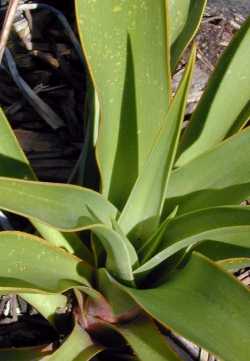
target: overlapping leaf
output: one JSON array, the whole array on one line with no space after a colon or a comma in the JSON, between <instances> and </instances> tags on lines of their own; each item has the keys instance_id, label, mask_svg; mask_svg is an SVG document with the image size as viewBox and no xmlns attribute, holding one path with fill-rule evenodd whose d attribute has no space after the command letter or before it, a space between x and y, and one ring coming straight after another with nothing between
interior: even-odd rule
<instances>
[{"instance_id":1,"label":"overlapping leaf","mask_svg":"<svg viewBox=\"0 0 250 361\"><path fill-rule=\"evenodd\" d=\"M175 254L188 248L193 247L203 241L210 240L226 243L244 248L240 251L243 252L245 246L246 256L248 253L247 248L250 249L249 233L250 231L250 209L243 207L219 207L199 211L188 214L172 219L167 225L158 250L152 258L135 270L135 275L145 275L157 266ZM148 252L146 247L141 252L142 255Z\"/></svg>"},{"instance_id":2,"label":"overlapping leaf","mask_svg":"<svg viewBox=\"0 0 250 361\"><path fill-rule=\"evenodd\" d=\"M57 184L27 181L0 177L0 208L4 209L32 218L39 220L44 223L49 224L59 229L69 231L87 228L91 225L101 222L105 224L111 225L111 220L116 218L117 211L115 207L103 198L100 194L88 189L82 188L77 186Z\"/></svg>"},{"instance_id":3,"label":"overlapping leaf","mask_svg":"<svg viewBox=\"0 0 250 361\"><path fill-rule=\"evenodd\" d=\"M189 87L195 56L195 51L193 51L183 79L160 131L146 163L133 188L119 219L119 223L125 234L130 233L135 227L135 233L133 230L133 238L142 240L147 238L153 231L159 220L159 217L162 209L164 196L175 155L179 138L186 102L187 92Z\"/></svg>"},{"instance_id":4,"label":"overlapping leaf","mask_svg":"<svg viewBox=\"0 0 250 361\"><path fill-rule=\"evenodd\" d=\"M55 323L55 316L58 310L60 309L64 309L67 305L67 297L59 293L57 294L44 294L30 293L32 294L26 293L19 293L19 297L20 296L27 302L31 305L46 319L52 324L54 325Z\"/></svg>"},{"instance_id":5,"label":"overlapping leaf","mask_svg":"<svg viewBox=\"0 0 250 361\"><path fill-rule=\"evenodd\" d=\"M115 327L118 331L126 340L133 350L140 361L182 361L173 350L169 346L163 336L157 328L151 319L144 316L141 316L131 322L126 323Z\"/></svg>"},{"instance_id":6,"label":"overlapping leaf","mask_svg":"<svg viewBox=\"0 0 250 361\"><path fill-rule=\"evenodd\" d=\"M250 330L250 318L248 310L250 306L250 294L248 290L230 275L225 272L216 265L203 256L194 253L186 266L180 270L166 283L157 288L143 290L127 288L127 292L150 314L160 322L169 327L186 338L205 348L223 360L232 361L246 361L250 352L249 334Z\"/></svg>"},{"instance_id":7,"label":"overlapping leaf","mask_svg":"<svg viewBox=\"0 0 250 361\"><path fill-rule=\"evenodd\" d=\"M196 110L193 114L190 125L185 134L179 150L179 156L176 165L181 166L187 163L215 145L225 138L235 124L241 122L238 118L243 111L248 109L248 116L244 114L244 122L250 116L249 107L250 79L250 71L248 58L250 53L249 47L250 35L250 17L238 32L232 42L225 51L209 82L208 86Z\"/></svg>"},{"instance_id":8,"label":"overlapping leaf","mask_svg":"<svg viewBox=\"0 0 250 361\"><path fill-rule=\"evenodd\" d=\"M179 205L178 213L185 213L197 209L220 205L234 204L238 204L250 195L249 187L250 179L250 159L248 155L250 151L250 129L245 130L223 142L217 146L201 155L184 166L172 172L167 193L167 203L171 210L174 203Z\"/></svg>"},{"instance_id":9,"label":"overlapping leaf","mask_svg":"<svg viewBox=\"0 0 250 361\"><path fill-rule=\"evenodd\" d=\"M25 233L17 232L0 232L0 293L14 292L21 293L30 292L39 293L40 289L44 293L59 293L65 291L71 281L71 288L76 285L88 287L91 280L93 271L88 264L64 251L56 247L52 246L47 242L42 239Z\"/></svg>"},{"instance_id":10,"label":"overlapping leaf","mask_svg":"<svg viewBox=\"0 0 250 361\"><path fill-rule=\"evenodd\" d=\"M76 6L79 31L87 61L99 96L101 111L101 119L97 147L97 153L102 176L102 191L117 207L122 207L137 177L139 169L141 169L145 161L161 125L162 120L167 111L170 95L170 75L169 54L167 34L167 23L166 4L165 0L146 1L134 0L129 0L125 2L121 0L86 1L76 0Z\"/></svg>"},{"instance_id":11,"label":"overlapping leaf","mask_svg":"<svg viewBox=\"0 0 250 361\"><path fill-rule=\"evenodd\" d=\"M171 68L173 72L177 65L179 59L184 50L192 39L197 31L206 5L206 0L169 0L168 5L170 14L169 16L170 24L169 28L171 48Z\"/></svg>"},{"instance_id":12,"label":"overlapping leaf","mask_svg":"<svg viewBox=\"0 0 250 361\"><path fill-rule=\"evenodd\" d=\"M103 351L103 347L93 342L87 332L82 329L76 324L72 332L60 347L51 355L44 358L44 361L60 361L64 360L71 361L88 361L95 357L99 352Z\"/></svg>"},{"instance_id":13,"label":"overlapping leaf","mask_svg":"<svg viewBox=\"0 0 250 361\"><path fill-rule=\"evenodd\" d=\"M37 180L36 176L33 171L12 130L1 108L0 109L0 176L24 179ZM33 220L33 224L42 236L53 244L66 249L71 253L75 253L91 262L91 256L87 249L76 235L66 235L61 233L57 230Z\"/></svg>"}]
</instances>

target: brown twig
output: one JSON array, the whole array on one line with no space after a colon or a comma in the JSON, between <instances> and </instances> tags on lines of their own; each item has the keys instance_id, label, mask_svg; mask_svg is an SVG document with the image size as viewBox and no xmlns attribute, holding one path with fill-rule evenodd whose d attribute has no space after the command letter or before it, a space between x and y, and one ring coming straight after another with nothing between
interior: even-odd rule
<instances>
[{"instance_id":1,"label":"brown twig","mask_svg":"<svg viewBox=\"0 0 250 361\"><path fill-rule=\"evenodd\" d=\"M16 12L19 2L19 0L10 0L9 3L7 11L5 17L1 33L0 38L0 64L1 64L6 45L8 40L11 29L12 26L15 18Z\"/></svg>"}]
</instances>

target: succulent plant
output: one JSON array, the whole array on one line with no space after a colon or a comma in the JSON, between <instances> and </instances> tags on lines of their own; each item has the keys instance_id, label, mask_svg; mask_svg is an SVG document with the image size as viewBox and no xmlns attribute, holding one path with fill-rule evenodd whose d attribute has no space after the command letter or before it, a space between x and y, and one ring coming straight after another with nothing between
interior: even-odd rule
<instances>
[{"instance_id":1,"label":"succulent plant","mask_svg":"<svg viewBox=\"0 0 250 361\"><path fill-rule=\"evenodd\" d=\"M181 55L196 33L206 1L124 0L76 0L76 12L80 37L93 86L89 91L98 106L92 108L88 137L90 151L94 147L101 178L99 192L82 186L39 182L17 143L5 117L1 112L0 208L27 217L33 224L41 236L14 231L0 233L0 289L2 293L15 292L25 299L56 327L56 312L67 305L65 291L72 290L76 300L73 311L75 328L58 349L41 347L37 350L0 351L4 360L46 360L83 361L95 358L112 360L175 361L182 359L168 344L166 335L171 330L204 348L225 361L246 361L250 353L249 290L231 275L234 271L250 265L250 209L239 204L250 196L250 129L245 127L250 114L250 70L249 65L250 18L240 29L225 52L212 76L187 129L182 132L187 96L192 78L196 52L193 45L185 72L176 93L172 94L171 79ZM85 163L85 182L89 170Z\"/></svg>"}]
</instances>

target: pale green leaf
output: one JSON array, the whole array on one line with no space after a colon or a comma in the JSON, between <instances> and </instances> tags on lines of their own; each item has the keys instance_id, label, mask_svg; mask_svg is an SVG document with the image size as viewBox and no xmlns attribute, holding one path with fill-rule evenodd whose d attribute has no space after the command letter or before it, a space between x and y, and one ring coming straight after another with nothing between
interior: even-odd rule
<instances>
[{"instance_id":1,"label":"pale green leaf","mask_svg":"<svg viewBox=\"0 0 250 361\"><path fill-rule=\"evenodd\" d=\"M246 258L247 257L243 258L244 257L240 258L223 260L218 262L219 266L223 268L228 271L232 272L236 272L240 270L240 269L249 268L250 266L250 257Z\"/></svg>"},{"instance_id":2,"label":"pale green leaf","mask_svg":"<svg viewBox=\"0 0 250 361\"><path fill-rule=\"evenodd\" d=\"M119 233L107 227L100 225L92 226L91 229L98 238L102 244L107 254L106 266L109 271L114 275L125 282L132 282L133 280L132 266L133 266L132 260L136 255L135 251L129 241L126 237L122 237ZM130 256L132 253L132 257Z\"/></svg>"},{"instance_id":3,"label":"pale green leaf","mask_svg":"<svg viewBox=\"0 0 250 361\"><path fill-rule=\"evenodd\" d=\"M175 155L179 138L186 102L187 93L190 83L195 57L195 48L190 58L185 74L165 120L152 148L146 163L133 188L126 204L119 218L119 224L126 235L133 231L132 237L138 242L146 239L154 231L155 227L159 221L159 217L162 209L164 196Z\"/></svg>"},{"instance_id":4,"label":"pale green leaf","mask_svg":"<svg viewBox=\"0 0 250 361\"><path fill-rule=\"evenodd\" d=\"M72 231L87 228L91 225L96 224L96 219L105 224L111 225L111 219L116 217L117 212L116 208L98 193L91 190L76 186L48 183L28 181L23 181L15 179L0 177L0 208L28 217L35 219L64 231Z\"/></svg>"},{"instance_id":5,"label":"pale green leaf","mask_svg":"<svg viewBox=\"0 0 250 361\"><path fill-rule=\"evenodd\" d=\"M134 271L134 274L138 276L145 275L167 259L179 252L197 245L201 242L208 240L221 242L241 247L250 248L250 240L249 236L250 228L250 209L243 207L219 207L199 211L177 217L170 221L165 228L165 233L162 237L160 246L157 253L149 260ZM250 252L246 248L246 255Z\"/></svg>"},{"instance_id":6,"label":"pale green leaf","mask_svg":"<svg viewBox=\"0 0 250 361\"><path fill-rule=\"evenodd\" d=\"M42 239L25 233L17 232L0 232L0 290L1 294L15 291L17 293L28 293L39 292L36 290L41 290L41 293L59 293L65 291L71 281L73 287L78 284L89 288L89 282L92 278L93 271L87 263L52 245Z\"/></svg>"},{"instance_id":7,"label":"pale green leaf","mask_svg":"<svg viewBox=\"0 0 250 361\"><path fill-rule=\"evenodd\" d=\"M173 72L177 65L179 59L185 49L193 38L197 31L199 27L206 4L206 0L169 0L169 16L170 24L169 29L170 33L171 53L171 68Z\"/></svg>"},{"instance_id":8,"label":"pale green leaf","mask_svg":"<svg viewBox=\"0 0 250 361\"><path fill-rule=\"evenodd\" d=\"M167 208L172 208L174 203L179 205L179 213L185 213L199 208L203 208L220 205L234 204L238 204L250 195L249 187L250 179L250 160L249 156L250 148L250 129L245 130L221 143L217 146L201 155L184 166L172 172L167 193Z\"/></svg>"},{"instance_id":9,"label":"pale green leaf","mask_svg":"<svg viewBox=\"0 0 250 361\"><path fill-rule=\"evenodd\" d=\"M146 0L142 2L138 0L118 0L86 1L76 0L76 4L79 33L87 61L100 101L101 116L100 127L98 135L97 154L102 177L102 191L116 206L121 207L126 199L146 159L166 113L171 95L170 84L169 46L167 36L167 25L166 4L165 0Z\"/></svg>"},{"instance_id":10,"label":"pale green leaf","mask_svg":"<svg viewBox=\"0 0 250 361\"><path fill-rule=\"evenodd\" d=\"M66 307L67 303L67 297L61 294L40 294L19 293L19 297L20 295L24 300L30 304L45 318L54 325L56 311L57 312L59 309L63 309Z\"/></svg>"},{"instance_id":11,"label":"pale green leaf","mask_svg":"<svg viewBox=\"0 0 250 361\"><path fill-rule=\"evenodd\" d=\"M24 179L37 180L36 176L33 171L29 163L29 162L21 148L1 108L0 109L0 176ZM92 260L91 256L87 249L76 235L66 235L44 224L40 223L32 219L32 223L42 236L53 244L66 249L71 253L75 253L84 259L86 259L91 262Z\"/></svg>"},{"instance_id":12,"label":"pale green leaf","mask_svg":"<svg viewBox=\"0 0 250 361\"><path fill-rule=\"evenodd\" d=\"M188 263L180 270L166 283L156 288L143 290L126 288L128 293L132 296L139 305L160 322L186 338L211 352L222 360L233 361L246 361L250 353L249 332L250 334L250 316L248 311L250 306L250 294L246 287L242 286L239 282L208 259L203 256L194 253Z\"/></svg>"},{"instance_id":13,"label":"pale green leaf","mask_svg":"<svg viewBox=\"0 0 250 361\"><path fill-rule=\"evenodd\" d=\"M250 86L250 72L249 61L250 51L249 47L250 37L250 17L238 32L229 46L228 46L220 60L218 65L210 80L207 88L198 106L191 119L191 123L184 135L179 151L179 157L176 163L177 167L182 166L217 144L225 138L235 123L239 122L238 117L249 102Z\"/></svg>"},{"instance_id":14,"label":"pale green leaf","mask_svg":"<svg viewBox=\"0 0 250 361\"><path fill-rule=\"evenodd\" d=\"M178 207L176 207L166 218L156 230L154 234L146 241L138 251L138 254L140 258L140 260L142 264L144 263L153 256L159 247L163 237L165 233L166 228L171 219L175 217L178 211Z\"/></svg>"},{"instance_id":15,"label":"pale green leaf","mask_svg":"<svg viewBox=\"0 0 250 361\"><path fill-rule=\"evenodd\" d=\"M93 342L90 337L86 331L82 329L76 324L72 332L59 348L51 355L44 358L44 361L63 361L61 360L70 361L89 361L99 353L103 351L103 347Z\"/></svg>"},{"instance_id":16,"label":"pale green leaf","mask_svg":"<svg viewBox=\"0 0 250 361\"><path fill-rule=\"evenodd\" d=\"M25 179L30 179L32 180L36 178L34 173L18 142L1 108L0 109L0 175L5 176L18 178Z\"/></svg>"},{"instance_id":17,"label":"pale green leaf","mask_svg":"<svg viewBox=\"0 0 250 361\"><path fill-rule=\"evenodd\" d=\"M248 102L245 106L235 121L233 125L230 129L227 135L227 137L229 137L236 133L240 130L244 128L247 124L250 118L250 98Z\"/></svg>"}]
</instances>

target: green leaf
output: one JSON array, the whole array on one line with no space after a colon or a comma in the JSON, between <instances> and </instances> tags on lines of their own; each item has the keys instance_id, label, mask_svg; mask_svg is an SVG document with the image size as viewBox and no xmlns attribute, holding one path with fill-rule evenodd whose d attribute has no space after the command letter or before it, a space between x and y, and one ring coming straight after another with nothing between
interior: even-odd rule
<instances>
[{"instance_id":1,"label":"green leaf","mask_svg":"<svg viewBox=\"0 0 250 361\"><path fill-rule=\"evenodd\" d=\"M171 57L171 68L173 73L181 56L183 52L193 38L197 31L199 27L206 4L206 0L173 0L169 1L170 23L170 27Z\"/></svg>"},{"instance_id":2,"label":"green leaf","mask_svg":"<svg viewBox=\"0 0 250 361\"><path fill-rule=\"evenodd\" d=\"M250 179L249 155L250 149L250 129L247 129L228 139L209 151L201 155L184 166L172 172L167 193L167 203L166 207L171 209L175 203L179 205L179 213L185 213L200 208L204 208L214 206L232 204L238 204L250 195L249 187Z\"/></svg>"},{"instance_id":3,"label":"green leaf","mask_svg":"<svg viewBox=\"0 0 250 361\"><path fill-rule=\"evenodd\" d=\"M249 102L250 84L250 69L248 60L250 53L249 47L250 35L250 17L241 28L223 54L217 67L210 80L207 88L197 108L192 117L190 126L187 129L179 150L179 157L176 163L178 167L182 166L206 151L224 139L237 121L238 124L238 117Z\"/></svg>"},{"instance_id":4,"label":"green leaf","mask_svg":"<svg viewBox=\"0 0 250 361\"><path fill-rule=\"evenodd\" d=\"M146 0L142 2L138 0L129 0L125 2L121 0L86 1L76 0L77 17L80 36L87 61L100 100L101 116L97 147L97 154L102 176L102 192L107 197L118 207L122 207L137 177L139 171L143 166L168 108L168 103L171 96L170 81L169 48L167 36L167 23L166 4L165 0Z\"/></svg>"},{"instance_id":5,"label":"green leaf","mask_svg":"<svg viewBox=\"0 0 250 361\"><path fill-rule=\"evenodd\" d=\"M45 294L47 295L41 294L40 294L19 293L19 297L20 295L24 300L30 304L45 318L54 325L55 320L54 318L57 311L61 308L65 308L67 304L67 300L66 296L59 294Z\"/></svg>"},{"instance_id":6,"label":"green leaf","mask_svg":"<svg viewBox=\"0 0 250 361\"><path fill-rule=\"evenodd\" d=\"M99 194L91 190L71 185L67 185L27 181L23 181L15 179L0 177L0 208L28 217L35 219L64 231L74 231L86 228L96 223L97 218L106 225L111 225L111 219L116 217L117 212L116 208Z\"/></svg>"},{"instance_id":7,"label":"green leaf","mask_svg":"<svg viewBox=\"0 0 250 361\"><path fill-rule=\"evenodd\" d=\"M138 254L140 256L140 260L142 264L149 260L155 253L159 247L166 230L167 226L171 219L175 217L178 211L178 205L166 218L156 230L154 234L147 240L143 246L139 249Z\"/></svg>"},{"instance_id":8,"label":"green leaf","mask_svg":"<svg viewBox=\"0 0 250 361\"><path fill-rule=\"evenodd\" d=\"M243 258L230 259L224 260L218 262L219 266L223 268L228 271L233 272L239 271L240 269L249 268L250 266L250 258L246 258L241 257Z\"/></svg>"},{"instance_id":9,"label":"green leaf","mask_svg":"<svg viewBox=\"0 0 250 361\"><path fill-rule=\"evenodd\" d=\"M72 287L78 284L89 288L89 281L91 281L93 271L87 263L52 245L40 238L19 232L0 232L0 293L14 292L19 293L38 293L39 290L44 291L40 293L59 293L68 288L69 281Z\"/></svg>"},{"instance_id":10,"label":"green leaf","mask_svg":"<svg viewBox=\"0 0 250 361\"><path fill-rule=\"evenodd\" d=\"M33 171L12 130L1 108L0 109L0 176L34 180L37 180L36 176ZM58 231L44 224L41 224L33 219L32 223L42 236L53 244L66 249L71 253L75 253L90 262L92 261L91 255L81 241L76 235L68 235L62 234Z\"/></svg>"},{"instance_id":11,"label":"green leaf","mask_svg":"<svg viewBox=\"0 0 250 361\"><path fill-rule=\"evenodd\" d=\"M86 261L90 264L93 264L93 256L88 248L79 237L76 233L64 233L59 231L53 227L46 225L48 224L41 223L36 220L32 219L31 221L37 230L42 236L45 239L54 245L66 249L69 253L74 254L80 258Z\"/></svg>"},{"instance_id":12,"label":"green leaf","mask_svg":"<svg viewBox=\"0 0 250 361\"><path fill-rule=\"evenodd\" d=\"M116 209L98 193L93 191L75 186L43 183L27 181L23 181L5 178L0 178L0 207L19 214L34 218L49 225L65 231L85 229L91 229L98 237L102 243L108 255L107 262L108 269L122 280L129 281L133 281L132 267L137 258L135 251L129 240L110 228L103 226L98 223L105 223L111 226L112 222L116 215Z\"/></svg>"},{"instance_id":13,"label":"green leaf","mask_svg":"<svg viewBox=\"0 0 250 361\"><path fill-rule=\"evenodd\" d=\"M138 316L135 320L120 325L116 325L115 329L124 337L135 353L139 360L144 361L181 361L181 360L168 345L166 340L157 328L153 321L149 318L144 316Z\"/></svg>"},{"instance_id":14,"label":"green leaf","mask_svg":"<svg viewBox=\"0 0 250 361\"><path fill-rule=\"evenodd\" d=\"M36 177L25 156L13 132L1 108L0 109L0 175L5 176L18 178L25 179L35 179Z\"/></svg>"},{"instance_id":15,"label":"green leaf","mask_svg":"<svg viewBox=\"0 0 250 361\"><path fill-rule=\"evenodd\" d=\"M32 348L24 348L0 350L0 359L4 361L40 361L44 360L44 358L49 352L46 351L42 349L44 348L39 347L36 347Z\"/></svg>"},{"instance_id":16,"label":"green leaf","mask_svg":"<svg viewBox=\"0 0 250 361\"><path fill-rule=\"evenodd\" d=\"M99 353L103 351L103 347L97 344L94 344L87 332L80 328L80 326L76 325L72 332L64 342L52 355L45 357L44 361L60 361L64 360L71 361L88 361L95 357Z\"/></svg>"},{"instance_id":17,"label":"green leaf","mask_svg":"<svg viewBox=\"0 0 250 361\"><path fill-rule=\"evenodd\" d=\"M102 243L108 255L107 262L108 269L122 280L129 281L133 281L132 268L133 264L137 261L137 256L129 240L110 228L101 225L100 223L105 223L112 227L112 222L116 215L116 209L98 193L87 189L74 186L15 180L6 178L0 178L0 207L24 216L36 218L40 223L40 221L62 230L67 231L86 229L91 229L98 237Z\"/></svg>"},{"instance_id":18,"label":"green leaf","mask_svg":"<svg viewBox=\"0 0 250 361\"><path fill-rule=\"evenodd\" d=\"M245 107L244 107L232 126L227 135L227 137L229 137L236 133L240 130L244 128L247 124L250 118L250 100L249 100Z\"/></svg>"},{"instance_id":19,"label":"green leaf","mask_svg":"<svg viewBox=\"0 0 250 361\"><path fill-rule=\"evenodd\" d=\"M124 290L117 286L117 283L107 271L107 270L103 268L98 270L97 274L98 284L98 288L99 292L103 295L108 302L111 308L112 312L112 316L118 321L123 321L128 318L135 316L138 312L138 306L134 301Z\"/></svg>"},{"instance_id":20,"label":"green leaf","mask_svg":"<svg viewBox=\"0 0 250 361\"><path fill-rule=\"evenodd\" d=\"M133 274L132 269L134 256L136 256L135 251L129 241L126 237L122 237L119 233L109 228L104 226L99 225L91 227L91 229L95 234L98 238L102 244L107 254L107 258L106 265L107 269L114 275L125 282L133 282Z\"/></svg>"},{"instance_id":21,"label":"green leaf","mask_svg":"<svg viewBox=\"0 0 250 361\"><path fill-rule=\"evenodd\" d=\"M195 57L195 50L194 48L183 79L160 131L150 154L145 165L134 186L119 219L119 223L124 233L127 234L133 231L133 239L145 240L151 234L158 222L160 214L162 209L164 196L175 155L179 138L186 102L187 93L190 83Z\"/></svg>"},{"instance_id":22,"label":"green leaf","mask_svg":"<svg viewBox=\"0 0 250 361\"><path fill-rule=\"evenodd\" d=\"M204 209L177 217L171 220L166 228L164 237L162 238L162 242L159 249L163 249L178 241L183 240L192 239L193 241L212 240L226 242L241 246L249 246L249 240L247 235L250 225L250 208L241 206L237 207L220 207Z\"/></svg>"},{"instance_id":23,"label":"green leaf","mask_svg":"<svg viewBox=\"0 0 250 361\"><path fill-rule=\"evenodd\" d=\"M250 247L248 247L246 242L246 247L235 245L232 243L226 243L218 241L205 241L201 243L194 247L195 251L196 251L204 255L214 261L220 261L228 259L234 259L250 257ZM249 238L249 235L250 227L245 227L247 232ZM241 233L241 240L242 240L244 236L243 237ZM232 233L235 234L234 230L232 230ZM238 229L237 236L240 231ZM236 242L237 244L237 238L236 240L235 238ZM238 228L242 228L244 227L240 227Z\"/></svg>"},{"instance_id":24,"label":"green leaf","mask_svg":"<svg viewBox=\"0 0 250 361\"><path fill-rule=\"evenodd\" d=\"M191 341L199 345L223 360L232 361L246 361L250 352L249 334L250 330L250 316L248 311L250 306L250 294L248 290L230 275L206 258L198 254L194 253L189 261L184 268L180 270L166 283L157 288L143 290L126 288L127 292L132 296L139 305L160 322Z\"/></svg>"},{"instance_id":25,"label":"green leaf","mask_svg":"<svg viewBox=\"0 0 250 361\"><path fill-rule=\"evenodd\" d=\"M219 207L198 211L175 218L168 223L165 229L165 233L162 237L160 246L157 253L148 261L134 271L134 275L137 277L146 276L149 272L153 270L160 264L179 252L197 245L201 242L209 240L230 244L233 246L244 247L246 256L249 252L246 248L250 249L249 233L250 231L250 209L242 207Z\"/></svg>"}]
</instances>

